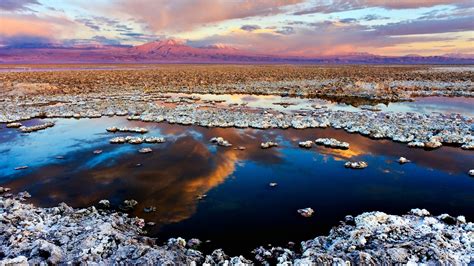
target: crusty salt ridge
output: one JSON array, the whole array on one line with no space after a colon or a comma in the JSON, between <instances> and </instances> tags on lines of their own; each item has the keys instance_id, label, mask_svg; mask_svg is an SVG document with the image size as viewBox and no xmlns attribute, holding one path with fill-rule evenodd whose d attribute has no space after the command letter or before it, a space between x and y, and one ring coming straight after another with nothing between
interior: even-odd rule
<instances>
[{"instance_id":1,"label":"crusty salt ridge","mask_svg":"<svg viewBox=\"0 0 474 266\"><path fill-rule=\"evenodd\" d=\"M129 217L125 214L99 210L94 207L90 207L86 209L74 209L63 203L56 207L50 208L39 208L24 202L24 193L8 199L4 193L0 198L0 265L13 264L30 264L49 263L53 264L72 263L93 263L112 264L116 263L157 265L158 264L174 264L181 265L196 262L201 263L205 260L211 263L233 262L236 264L247 261L242 257L231 258L220 251L205 257L201 252L186 247L186 242L183 238L170 239L166 245L160 246L155 245L155 240L141 235L144 223L142 219Z\"/></svg>"},{"instance_id":2,"label":"crusty salt ridge","mask_svg":"<svg viewBox=\"0 0 474 266\"><path fill-rule=\"evenodd\" d=\"M190 241L188 246L183 238L171 238L164 246L157 246L154 239L142 235L144 223L142 219L129 217L125 214L90 207L85 209L74 209L62 203L52 208L40 208L24 202L29 193L24 192L14 196L6 194L0 196L0 265L11 264L67 263L138 264L186 264L199 263L240 265L252 263L242 256L230 257L219 249L207 255L191 248L197 240ZM382 212L368 212L355 217L347 216L342 224L332 229L328 236L319 236L312 240L302 242L302 254L297 253L287 248L275 247L268 250L262 247L254 249L255 260L260 263L265 262L292 263L298 265L313 263L324 264L342 264L346 262L357 264L368 264L421 263L468 264L474 262L474 224L466 221L464 216L453 217L446 214L434 217L425 209L413 209L409 214L401 216L386 214ZM108 201L102 200L100 206L108 206ZM9 191L0 187L0 193Z\"/></svg>"},{"instance_id":3,"label":"crusty salt ridge","mask_svg":"<svg viewBox=\"0 0 474 266\"><path fill-rule=\"evenodd\" d=\"M429 114L361 111L353 112L324 109L294 113L287 113L268 110L254 109L242 106L234 107L230 106L204 105L200 103L171 106L166 106L155 104L156 100L161 98L162 94L145 93L138 91L116 94L101 93L80 95L32 96L28 98L11 97L6 100L0 101L0 122L7 123L39 117L56 118L87 118L92 114L106 116L121 116L132 114L134 120L140 120L146 122L163 122L210 127L230 127L245 128L249 127L262 129L273 128L295 128L300 129L322 127L341 128L349 132L356 132L376 139L386 138L405 143L412 147L437 148L444 144L452 144L461 146L465 149L472 149L474 141L474 135L473 118L457 114L445 114L435 113ZM33 104L44 101L51 102L61 102L61 105ZM26 106L25 102L33 103ZM100 100L107 97L107 101Z\"/></svg>"},{"instance_id":4,"label":"crusty salt ridge","mask_svg":"<svg viewBox=\"0 0 474 266\"><path fill-rule=\"evenodd\" d=\"M296 254L290 250L278 247L269 249L261 247L254 250L258 262L276 261L280 263L292 263L296 265L305 265L316 264L329 265L333 264L342 265L349 263L356 265L362 264L369 265L386 265L414 263L456 265L466 265L474 262L474 224L466 221L463 216L453 217L446 214L438 216L431 216L427 210L413 209L409 214L401 216L391 215L381 212L367 212L355 217L347 216L343 224L333 228L327 236L320 236L312 240L302 242L302 254Z\"/></svg>"}]
</instances>

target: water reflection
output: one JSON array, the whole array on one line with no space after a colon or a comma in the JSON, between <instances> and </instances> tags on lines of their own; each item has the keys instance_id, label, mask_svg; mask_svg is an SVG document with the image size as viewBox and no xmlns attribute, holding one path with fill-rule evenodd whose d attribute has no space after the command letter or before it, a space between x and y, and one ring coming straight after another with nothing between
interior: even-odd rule
<instances>
[{"instance_id":1,"label":"water reflection","mask_svg":"<svg viewBox=\"0 0 474 266\"><path fill-rule=\"evenodd\" d=\"M177 236L211 239L216 247L223 247L235 254L269 242L282 245L287 241L300 241L325 232L345 215L374 210L403 213L414 207L427 208L436 213L463 214L472 220L474 201L474 179L467 176L466 171L474 166L474 152L446 146L434 151L410 149L406 145L385 140L376 140L334 129L272 130L197 127L127 121L122 118L81 119L56 119L56 127L22 136L14 129L0 128L0 185L12 187L16 191L28 190L33 196L32 202L44 206L52 206L63 201L75 207L88 206L106 198L116 207L125 199L135 198L139 203L133 214L158 224L148 229L151 235L164 239ZM144 144L155 150L150 154L138 154L138 145L112 145L107 142L113 134L105 132L105 127L114 126L143 126L150 130L149 135L166 137L164 144ZM297 141L315 139L320 137L333 137L350 143L350 150L338 150L318 146L311 149L297 148ZM348 159L369 161L369 167L361 171L345 169L342 164ZM245 150L214 146L208 140L215 136L222 136L235 146L245 146ZM318 214L312 219L302 219L295 212L297 208L312 206ZM275 140L281 145L277 148L262 150L258 145L265 140ZM401 156L409 158L413 163L400 166L395 160ZM157 212L143 213L143 207L156 206ZM18 165L30 165L29 169L22 171L12 170ZM280 185L275 189L269 188L268 182L276 182ZM207 198L199 202L197 196L208 193ZM103 153L97 156L91 152L96 149L102 149ZM60 154L65 159L56 159Z\"/></svg>"},{"instance_id":2,"label":"water reflection","mask_svg":"<svg viewBox=\"0 0 474 266\"><path fill-rule=\"evenodd\" d=\"M471 151L463 150L456 147L443 146L440 150L428 151L422 149L410 148L405 144L399 143L395 143L390 140L374 140L358 134L349 134L343 130L329 129L307 129L303 130L291 130L281 131L282 135L296 143L297 142L307 140L314 140L317 138L334 138L350 143L350 148L346 150L327 148L323 146L316 146L318 153L330 156L337 160L357 160L367 155L376 156L384 156L388 162L393 162L402 156L408 158L417 164L427 168L439 170L452 174L462 174L466 172L466 166L472 164L474 157L474 153Z\"/></svg>"},{"instance_id":3,"label":"water reflection","mask_svg":"<svg viewBox=\"0 0 474 266\"><path fill-rule=\"evenodd\" d=\"M416 98L412 101L394 102L390 102L386 100L376 101L359 97L338 97L316 98L285 97L273 95L224 94L195 94L173 93L168 93L164 95L171 97L186 97L193 96L198 97L202 100L226 101L220 105L236 104L241 105L245 105L251 108L259 108L272 109L284 112L288 112L306 110L314 110L314 106L325 106L333 110L338 110L354 112L360 111L360 105L377 105L383 112L416 112L426 114L437 112L446 114L457 113L468 116L474 117L474 98L470 97L420 97Z\"/></svg>"},{"instance_id":4,"label":"water reflection","mask_svg":"<svg viewBox=\"0 0 474 266\"><path fill-rule=\"evenodd\" d=\"M152 129L150 135L159 132L169 141L158 145L147 145L154 149L153 153L148 155L136 154L137 146L127 145L111 145L106 143L111 134L95 132L87 144L86 151L74 149L81 143L84 147L84 141L80 139L72 140L73 145L60 147L66 157L62 161L54 158L57 153L53 150L49 150L50 154L40 153L47 162L26 171L28 173L13 171L13 165L30 165L26 156L2 162L2 166L8 165L9 169L2 172L11 174L5 175L3 179L14 179L5 185L22 190L28 190L34 195L33 200L42 205L53 205L63 201L75 206L88 206L103 198L110 198L118 205L121 200L132 197L140 202L138 210L148 206L160 206L160 211L156 218L156 222L163 223L176 222L189 217L194 213L198 195L204 194L221 183L234 172L237 164L242 161L249 160L264 164L272 164L281 162L278 150L274 149L267 152L261 152L258 145L264 136L255 130L215 129L196 128L164 124ZM223 136L237 146L247 147L245 151L209 145L208 140L214 136ZM14 155L26 151L28 145L15 147L4 152ZM155 126L157 125L126 121L131 126ZM105 149L101 155L94 155L91 151L97 148ZM1 145L15 145L15 141L8 139ZM89 126L94 126L99 119L87 120ZM64 132L60 125L51 136ZM122 124L124 120L110 119L106 118L107 122L119 121L115 124ZM65 142L64 136L58 136ZM34 156L31 161L38 161ZM52 139L46 138L47 143ZM34 137L32 133L28 138Z\"/></svg>"}]
</instances>

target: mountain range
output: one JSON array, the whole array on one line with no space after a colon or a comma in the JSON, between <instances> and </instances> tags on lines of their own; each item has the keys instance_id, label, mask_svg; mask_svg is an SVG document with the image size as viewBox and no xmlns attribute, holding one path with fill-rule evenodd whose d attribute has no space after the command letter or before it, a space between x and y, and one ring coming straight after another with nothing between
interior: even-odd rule
<instances>
[{"instance_id":1,"label":"mountain range","mask_svg":"<svg viewBox=\"0 0 474 266\"><path fill-rule=\"evenodd\" d=\"M183 41L171 39L167 40L155 41L136 46L100 46L58 47L20 48L8 47L0 48L0 64L31 63L289 63L312 64L474 64L474 54L448 54L441 56L423 56L417 55L395 56L383 56L364 53L356 53L337 55L313 57L303 57L280 55L269 55L246 51L219 44L200 47L194 47L187 45Z\"/></svg>"}]
</instances>

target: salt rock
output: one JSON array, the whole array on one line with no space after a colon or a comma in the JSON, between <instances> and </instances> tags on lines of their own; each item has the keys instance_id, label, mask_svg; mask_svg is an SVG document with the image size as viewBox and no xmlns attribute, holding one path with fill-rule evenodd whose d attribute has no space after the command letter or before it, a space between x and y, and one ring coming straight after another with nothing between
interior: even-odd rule
<instances>
[{"instance_id":1,"label":"salt rock","mask_svg":"<svg viewBox=\"0 0 474 266\"><path fill-rule=\"evenodd\" d=\"M436 140L431 140L427 142L424 145L425 148L434 149L438 148L442 146L442 143L440 141Z\"/></svg>"},{"instance_id":2,"label":"salt rock","mask_svg":"<svg viewBox=\"0 0 474 266\"><path fill-rule=\"evenodd\" d=\"M138 137L126 137L127 142L130 144L141 144L145 141L142 138Z\"/></svg>"},{"instance_id":3,"label":"salt rock","mask_svg":"<svg viewBox=\"0 0 474 266\"><path fill-rule=\"evenodd\" d=\"M154 211L156 211L156 207L152 206L148 206L150 207L146 207L142 210L146 213L156 212Z\"/></svg>"},{"instance_id":4,"label":"salt rock","mask_svg":"<svg viewBox=\"0 0 474 266\"><path fill-rule=\"evenodd\" d=\"M412 141L414 142L410 142L406 145L408 145L408 147L417 148L423 148L425 147L425 143L417 141Z\"/></svg>"},{"instance_id":5,"label":"salt rock","mask_svg":"<svg viewBox=\"0 0 474 266\"><path fill-rule=\"evenodd\" d=\"M411 162L411 161L404 157L400 157L398 160L399 163L402 164L408 163Z\"/></svg>"},{"instance_id":6,"label":"salt rock","mask_svg":"<svg viewBox=\"0 0 474 266\"><path fill-rule=\"evenodd\" d=\"M116 138L112 138L109 142L112 144L122 144L126 142L126 139L123 137L114 137Z\"/></svg>"},{"instance_id":7,"label":"salt rock","mask_svg":"<svg viewBox=\"0 0 474 266\"><path fill-rule=\"evenodd\" d=\"M340 141L336 139L332 138L319 138L315 140L315 144L327 146L333 148L348 149L349 147L349 143Z\"/></svg>"},{"instance_id":8,"label":"salt rock","mask_svg":"<svg viewBox=\"0 0 474 266\"><path fill-rule=\"evenodd\" d=\"M150 136L152 137L145 137L144 140L145 143L161 143L165 142L165 139L161 137L156 137Z\"/></svg>"},{"instance_id":9,"label":"salt rock","mask_svg":"<svg viewBox=\"0 0 474 266\"><path fill-rule=\"evenodd\" d=\"M474 141L472 142L466 143L461 146L462 149L469 150L473 150L474 148Z\"/></svg>"},{"instance_id":10,"label":"salt rock","mask_svg":"<svg viewBox=\"0 0 474 266\"><path fill-rule=\"evenodd\" d=\"M124 209L125 209L129 210L134 208L138 203L136 200L132 199L128 200L124 200L121 207Z\"/></svg>"},{"instance_id":11,"label":"salt rock","mask_svg":"<svg viewBox=\"0 0 474 266\"><path fill-rule=\"evenodd\" d=\"M314 214L314 210L313 209L308 207L309 208L298 209L297 211L301 216L306 217L310 217Z\"/></svg>"},{"instance_id":12,"label":"salt rock","mask_svg":"<svg viewBox=\"0 0 474 266\"><path fill-rule=\"evenodd\" d=\"M189 248L196 249L200 244L201 246L202 241L198 240L200 239L193 238L189 240L188 240L187 245Z\"/></svg>"},{"instance_id":13,"label":"salt rock","mask_svg":"<svg viewBox=\"0 0 474 266\"><path fill-rule=\"evenodd\" d=\"M227 147L233 146L232 145L232 144L226 140L221 137L214 137L210 139L210 142L216 144L220 146Z\"/></svg>"},{"instance_id":14,"label":"salt rock","mask_svg":"<svg viewBox=\"0 0 474 266\"><path fill-rule=\"evenodd\" d=\"M113 133L118 131L118 128L114 126L115 127L110 127L105 130L108 132L112 132Z\"/></svg>"},{"instance_id":15,"label":"salt rock","mask_svg":"<svg viewBox=\"0 0 474 266\"><path fill-rule=\"evenodd\" d=\"M429 216L430 214L426 209L422 209L416 208L410 210L410 214L411 214L422 217L425 216Z\"/></svg>"},{"instance_id":16,"label":"salt rock","mask_svg":"<svg viewBox=\"0 0 474 266\"><path fill-rule=\"evenodd\" d=\"M8 128L18 128L22 126L22 124L18 122L12 122L14 123L9 123L5 126Z\"/></svg>"},{"instance_id":17,"label":"salt rock","mask_svg":"<svg viewBox=\"0 0 474 266\"><path fill-rule=\"evenodd\" d=\"M261 148L263 149L267 149L272 147L276 147L279 145L275 142L270 141L268 142L261 143Z\"/></svg>"},{"instance_id":18,"label":"salt rock","mask_svg":"<svg viewBox=\"0 0 474 266\"><path fill-rule=\"evenodd\" d=\"M110 203L109 200L103 199L99 201L98 204L100 208L108 208L110 207Z\"/></svg>"},{"instance_id":19,"label":"salt rock","mask_svg":"<svg viewBox=\"0 0 474 266\"><path fill-rule=\"evenodd\" d=\"M48 122L43 124L29 127L25 127L25 126L20 127L20 131L23 133L29 133L37 131L46 129L55 125L53 122Z\"/></svg>"},{"instance_id":20,"label":"salt rock","mask_svg":"<svg viewBox=\"0 0 474 266\"><path fill-rule=\"evenodd\" d=\"M142 148L138 150L140 154L141 153L143 154L150 153L152 152L152 149L147 147L143 148Z\"/></svg>"},{"instance_id":21,"label":"salt rock","mask_svg":"<svg viewBox=\"0 0 474 266\"><path fill-rule=\"evenodd\" d=\"M367 167L368 167L368 163L364 161L352 162L349 161L344 164L344 165L346 168L357 169L363 169Z\"/></svg>"},{"instance_id":22,"label":"salt rock","mask_svg":"<svg viewBox=\"0 0 474 266\"><path fill-rule=\"evenodd\" d=\"M313 143L311 140L306 141L300 142L297 144L301 147L306 148L311 148Z\"/></svg>"}]
</instances>

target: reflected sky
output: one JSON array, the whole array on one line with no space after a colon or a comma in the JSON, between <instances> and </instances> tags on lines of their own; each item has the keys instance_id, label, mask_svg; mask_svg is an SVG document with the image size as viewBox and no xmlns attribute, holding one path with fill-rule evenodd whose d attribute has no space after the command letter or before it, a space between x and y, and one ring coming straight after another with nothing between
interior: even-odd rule
<instances>
[{"instance_id":1,"label":"reflected sky","mask_svg":"<svg viewBox=\"0 0 474 266\"><path fill-rule=\"evenodd\" d=\"M213 94L190 94L168 93L164 95L175 97L192 95L199 97L203 100L225 100L225 104L245 104L249 107L256 108L275 109L273 110L292 112L290 111L313 110L313 105L320 106L326 106L333 110L351 111L352 112L362 110L356 106L367 104L367 100L359 99L360 103L356 100L332 99L327 100L316 98L285 97L273 95L259 95L237 94L223 94L219 95ZM425 114L429 114L433 112L437 112L446 114L457 113L468 116L474 117L474 98L470 97L417 97L412 101L383 103L377 104L383 112L416 112ZM288 104L282 106L280 103Z\"/></svg>"},{"instance_id":2,"label":"reflected sky","mask_svg":"<svg viewBox=\"0 0 474 266\"><path fill-rule=\"evenodd\" d=\"M148 229L149 233L163 241L170 237L197 237L203 240L210 239L213 247L222 247L234 254L268 243L285 244L288 240L297 242L325 233L345 215L377 210L400 214L406 213L410 208L426 208L436 214L445 213L466 215L469 221L474 217L474 179L467 175L468 170L474 168L474 152L446 146L434 151L410 149L406 145L385 140L376 140L334 129L268 130L221 128L209 128L129 121L123 118L31 120L28 124L56 121L55 127L28 134L21 134L15 129L7 129L4 124L0 125L0 185L10 187L15 191L28 190L33 196L31 201L42 206L53 206L63 201L75 207L82 207L97 203L100 199L109 199L115 208L125 199L136 199L139 203L133 214L158 224ZM143 126L150 130L149 135L165 137L166 142L161 144L115 145L107 143L112 136L128 134L105 132L108 126ZM351 144L349 150L339 150L319 146L303 150L296 145L298 141L315 139L321 137L333 137ZM235 146L245 146L245 150L214 146L208 140L215 136L222 136ZM366 160L370 167L361 171L346 169L343 165L346 160ZM304 219L296 214L296 209L311 207L317 212L312 219ZM259 146L261 141L275 140L281 145L277 148L262 150ZM153 148L152 154L139 154L137 150L146 146ZM401 165L395 161L402 155L414 163ZM144 214L143 207L156 206L157 212ZM18 171L13 168L27 164L29 169ZM269 182L278 182L277 188L269 188ZM93 155L95 149L103 149L103 154ZM203 194L209 195L200 202L197 197Z\"/></svg>"}]
</instances>

